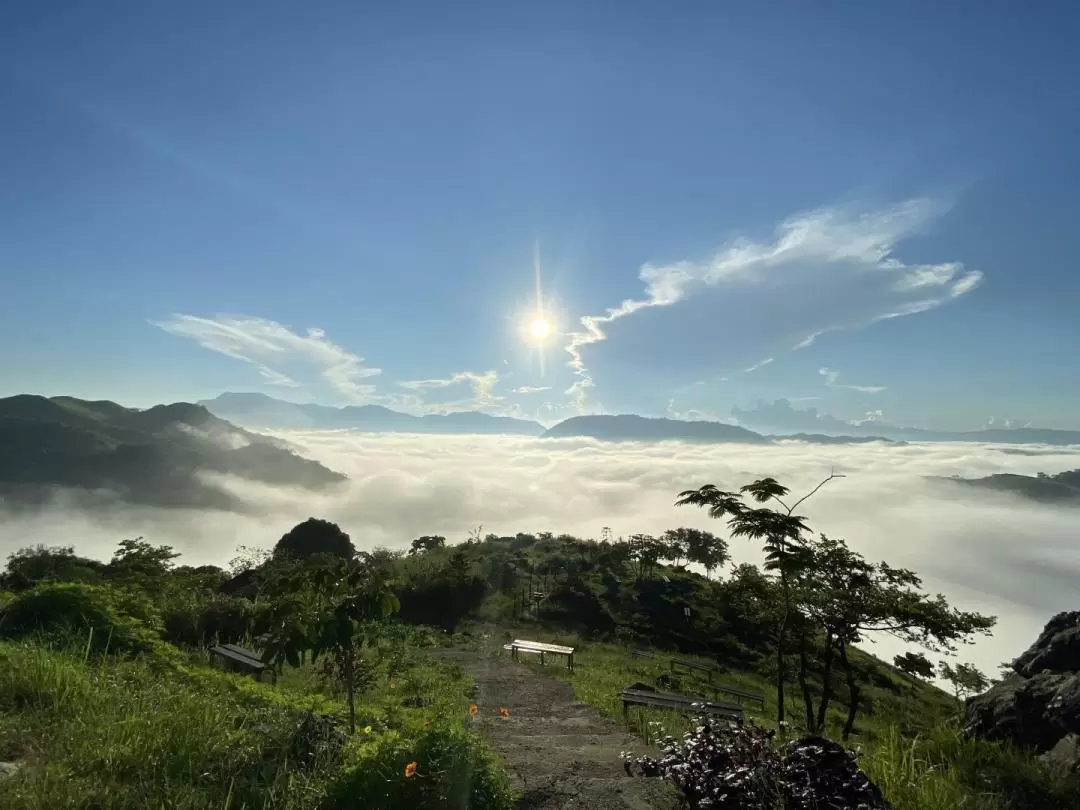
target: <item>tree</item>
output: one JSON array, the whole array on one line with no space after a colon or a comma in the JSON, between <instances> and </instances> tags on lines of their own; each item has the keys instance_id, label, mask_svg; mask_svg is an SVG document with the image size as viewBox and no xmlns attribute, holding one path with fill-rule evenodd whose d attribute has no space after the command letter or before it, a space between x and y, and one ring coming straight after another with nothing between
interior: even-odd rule
<instances>
[{"instance_id":1,"label":"tree","mask_svg":"<svg viewBox=\"0 0 1080 810\"><path fill-rule=\"evenodd\" d=\"M803 517L794 514L794 510L830 481L840 476L832 474L807 494L789 506L781 499L790 491L771 476L756 480L742 487L738 493L724 491L711 484L698 489L680 492L676 506L691 505L707 508L710 517L727 520L732 536L746 537L760 541L766 554L766 569L778 573L784 607L776 632L776 648L778 723L783 727L785 712L784 689L785 678L786 630L792 611L790 580L803 563L804 558L800 543L802 533L808 530ZM743 498L748 496L758 504L776 502L780 508L759 507L754 508L744 503Z\"/></svg>"},{"instance_id":2,"label":"tree","mask_svg":"<svg viewBox=\"0 0 1080 810\"><path fill-rule=\"evenodd\" d=\"M104 565L97 561L76 556L73 546L39 546L20 549L9 555L6 571L0 579L0 587L18 591L27 589L45 581L95 583L101 581Z\"/></svg>"},{"instance_id":3,"label":"tree","mask_svg":"<svg viewBox=\"0 0 1080 810\"><path fill-rule=\"evenodd\" d=\"M331 561L321 566L302 566L278 578L276 598L257 625L256 632L264 636L263 660L280 670L284 661L298 667L305 654L310 653L313 664L321 654L333 655L340 661L346 685L351 734L355 732L355 687L354 674L357 645L363 643L373 622L399 610L400 605L385 571L369 564Z\"/></svg>"},{"instance_id":4,"label":"tree","mask_svg":"<svg viewBox=\"0 0 1080 810\"><path fill-rule=\"evenodd\" d=\"M988 678L972 663L959 663L953 668L946 660L939 663L939 676L952 684L958 702L968 696L978 694L986 690L990 686Z\"/></svg>"},{"instance_id":5,"label":"tree","mask_svg":"<svg viewBox=\"0 0 1080 810\"><path fill-rule=\"evenodd\" d=\"M356 551L349 537L337 524L322 519L310 518L296 526L280 538L274 548L273 557L278 560L290 558L304 560L316 555L331 555L342 560L350 560L355 557Z\"/></svg>"},{"instance_id":6,"label":"tree","mask_svg":"<svg viewBox=\"0 0 1080 810\"><path fill-rule=\"evenodd\" d=\"M629 560L637 581L641 581L649 577L665 553L665 548L662 542L650 535L643 535L639 534L631 536L627 542Z\"/></svg>"},{"instance_id":7,"label":"tree","mask_svg":"<svg viewBox=\"0 0 1080 810\"><path fill-rule=\"evenodd\" d=\"M849 660L848 649L863 639L866 633L882 632L932 651L951 651L977 633L988 634L997 619L952 608L941 594L933 597L921 592L922 580L910 570L894 568L884 562L871 564L840 540L823 536L803 543L803 565L796 578L800 607L813 623L825 630L821 699L814 717L810 697L806 695L808 723L811 729L819 730L824 726L825 714L833 694L831 675L834 655L840 659L848 689L848 712L842 736L847 740L853 729L858 707L860 690L856 673Z\"/></svg>"},{"instance_id":8,"label":"tree","mask_svg":"<svg viewBox=\"0 0 1080 810\"><path fill-rule=\"evenodd\" d=\"M705 568L707 577L711 578L712 571L726 563L730 558L726 541L710 532L696 529L683 528L667 531L664 536L677 535L681 544L685 547L685 555L689 562L696 563Z\"/></svg>"},{"instance_id":9,"label":"tree","mask_svg":"<svg viewBox=\"0 0 1080 810\"><path fill-rule=\"evenodd\" d=\"M896 669L910 676L928 680L932 679L936 673L932 662L928 660L924 654L908 652L902 655L895 656L893 662Z\"/></svg>"},{"instance_id":10,"label":"tree","mask_svg":"<svg viewBox=\"0 0 1080 810\"><path fill-rule=\"evenodd\" d=\"M106 569L109 577L130 582L134 581L146 584L163 579L173 567L173 560L181 556L168 545L154 546L140 537L133 539L126 539L121 541Z\"/></svg>"},{"instance_id":11,"label":"tree","mask_svg":"<svg viewBox=\"0 0 1080 810\"><path fill-rule=\"evenodd\" d=\"M409 555L415 555L438 549L444 548L446 544L446 538L442 536L422 536L413 540L410 546Z\"/></svg>"},{"instance_id":12,"label":"tree","mask_svg":"<svg viewBox=\"0 0 1080 810\"><path fill-rule=\"evenodd\" d=\"M684 534L680 533L680 530L666 530L660 539L662 550L660 559L678 568L681 561L686 558L689 550L688 542Z\"/></svg>"}]
</instances>

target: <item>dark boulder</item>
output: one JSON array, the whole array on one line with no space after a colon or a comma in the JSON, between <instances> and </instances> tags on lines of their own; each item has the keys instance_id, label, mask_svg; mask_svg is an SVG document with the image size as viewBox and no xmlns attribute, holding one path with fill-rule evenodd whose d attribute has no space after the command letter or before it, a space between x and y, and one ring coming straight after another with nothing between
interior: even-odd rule
<instances>
[{"instance_id":1,"label":"dark boulder","mask_svg":"<svg viewBox=\"0 0 1080 810\"><path fill-rule=\"evenodd\" d=\"M1080 673L1080 610L1056 615L1049 621L1035 643L1013 663L1013 670L1021 676L1030 678L1042 671Z\"/></svg>"},{"instance_id":2,"label":"dark boulder","mask_svg":"<svg viewBox=\"0 0 1080 810\"><path fill-rule=\"evenodd\" d=\"M1046 765L1059 774L1080 773L1080 611L1057 614L1048 623L1034 644L1013 663L1014 674L990 688L986 693L968 699L965 705L965 734L970 737L1009 742L1038 754Z\"/></svg>"}]
</instances>

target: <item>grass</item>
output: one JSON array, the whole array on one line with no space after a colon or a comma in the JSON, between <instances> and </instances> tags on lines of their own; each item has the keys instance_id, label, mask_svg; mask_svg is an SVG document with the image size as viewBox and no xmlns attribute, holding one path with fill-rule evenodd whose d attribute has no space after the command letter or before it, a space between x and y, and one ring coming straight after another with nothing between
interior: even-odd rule
<instances>
[{"instance_id":1,"label":"grass","mask_svg":"<svg viewBox=\"0 0 1080 810\"><path fill-rule=\"evenodd\" d=\"M957 723L958 706L949 695L921 684L913 689L907 676L886 672L878 674L874 683L864 687L874 714L861 716L856 726L858 733L849 743L860 753L860 765L898 810L1063 810L1080 807L1080 784L1050 778L1030 756L1002 744L963 739ZM665 691L726 700L732 699L711 689L703 674L671 672L667 662L672 654L651 649L661 660L634 658L622 645L582 641L580 637L557 631L539 631L534 627L529 631L521 630L517 636L576 647L574 674L557 665L542 666L535 660L526 660L526 665L539 672L571 682L576 697L624 723L619 691L637 680L658 686ZM758 673L732 671L714 674L714 683L764 695L765 711L744 704L744 712L754 724L776 728L775 685ZM649 745L667 736L679 737L691 727L691 719L673 711L634 708L624 722ZM789 686L788 738L800 737L802 709L795 683ZM827 736L837 740L844 720L841 708L830 708Z\"/></svg>"},{"instance_id":2,"label":"grass","mask_svg":"<svg viewBox=\"0 0 1080 810\"><path fill-rule=\"evenodd\" d=\"M371 682L358 698L358 732L335 757L325 750L312 758L302 758L297 731L307 712L344 717L340 683L324 681L310 665L284 673L277 687L209 668L198 655L183 663L144 654L128 661L98 656L82 645L49 646L36 638L0 643L0 760L21 762L19 774L0 783L0 805L7 810L174 808L178 810L312 810L460 806L484 810L505 810L513 802L495 755L464 726L472 684L458 668L436 662L395 639L369 652Z\"/></svg>"}]
</instances>

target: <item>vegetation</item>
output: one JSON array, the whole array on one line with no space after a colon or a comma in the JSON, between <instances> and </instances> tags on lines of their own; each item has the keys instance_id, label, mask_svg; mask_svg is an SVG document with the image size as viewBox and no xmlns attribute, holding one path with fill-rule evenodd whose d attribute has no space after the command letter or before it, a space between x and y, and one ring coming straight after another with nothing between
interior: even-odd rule
<instances>
[{"instance_id":1,"label":"vegetation","mask_svg":"<svg viewBox=\"0 0 1080 810\"><path fill-rule=\"evenodd\" d=\"M719 685L765 694L764 711L749 707L746 714L762 729L733 737L662 710L634 711L627 721L647 742L667 742L665 759L634 760L638 769L673 776L691 801L721 788L702 762L745 761L764 775L767 790L743 794L745 806L796 807L792 791L814 757L828 757L843 771L848 754L823 738L856 738L865 751L856 762L900 810L972 807L982 810L1068 806L1080 796L1075 785L1053 781L1025 754L1000 745L963 740L957 729L958 697L986 687L981 672L950 660L958 645L992 628L994 619L953 609L942 597L927 595L913 572L866 560L841 540L814 535L779 481L762 478L733 493L706 486L680 494L679 502L708 508L731 532L760 542L767 555L764 569L742 563L717 576L730 554L726 539L688 527L600 542L547 533L481 537L480 528L456 546L433 534L418 537L401 550L357 551L348 535L332 523L311 518L284 534L272 550L241 549L228 568L183 565L171 547L124 539L108 562L79 557L72 547L37 547L12 553L0 589L0 757L23 764L17 775L0 782L0 803L7 807L191 807L312 808L469 806L475 810L510 807L512 798L495 756L466 724L472 686L463 672L424 652L474 623L577 647L576 673L548 666L547 675L569 679L579 699L621 718L618 690L638 681L662 690L726 699ZM205 649L223 641L255 646L272 669L273 685L212 668ZM890 633L918 647L887 664L859 649L869 632ZM698 673L673 673L666 659L676 654L716 667L715 685ZM773 744L819 734L824 740L799 753ZM936 674L954 685L953 696L928 683ZM651 649L656 658L634 658L631 648ZM860 790L861 776L837 781Z\"/></svg>"}]
</instances>

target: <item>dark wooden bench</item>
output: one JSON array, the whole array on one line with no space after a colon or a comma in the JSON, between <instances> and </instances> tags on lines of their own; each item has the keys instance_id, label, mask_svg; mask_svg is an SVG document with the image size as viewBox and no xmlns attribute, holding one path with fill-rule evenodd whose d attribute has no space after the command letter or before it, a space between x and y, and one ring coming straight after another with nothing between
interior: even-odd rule
<instances>
[{"instance_id":1,"label":"dark wooden bench","mask_svg":"<svg viewBox=\"0 0 1080 810\"><path fill-rule=\"evenodd\" d=\"M706 673L709 683L712 683L713 674L719 670L713 665L708 664L685 659L676 659L674 658L670 660L670 669L674 672L676 666L680 666L686 669L700 671Z\"/></svg>"},{"instance_id":2,"label":"dark wooden bench","mask_svg":"<svg viewBox=\"0 0 1080 810\"><path fill-rule=\"evenodd\" d=\"M221 667L229 671L240 672L253 675L257 680L261 680L263 674L269 671L268 665L262 661L256 653L252 651L233 644L222 644L209 649L211 656Z\"/></svg>"},{"instance_id":3,"label":"dark wooden bench","mask_svg":"<svg viewBox=\"0 0 1080 810\"><path fill-rule=\"evenodd\" d=\"M621 691L620 696L624 715L628 713L630 706L638 706L673 710L692 715L712 715L741 724L743 720L743 710L739 704L703 700L699 698L668 693L662 693L642 688L628 688Z\"/></svg>"},{"instance_id":4,"label":"dark wooden bench","mask_svg":"<svg viewBox=\"0 0 1080 810\"><path fill-rule=\"evenodd\" d=\"M635 650L631 650L631 656L633 657L651 659L656 660L658 656L652 653L646 651L634 649Z\"/></svg>"},{"instance_id":5,"label":"dark wooden bench","mask_svg":"<svg viewBox=\"0 0 1080 810\"><path fill-rule=\"evenodd\" d=\"M763 712L765 708L765 697L761 694L747 691L731 687L719 686L713 686L714 691L734 697L740 702L745 701L758 704Z\"/></svg>"}]
</instances>

